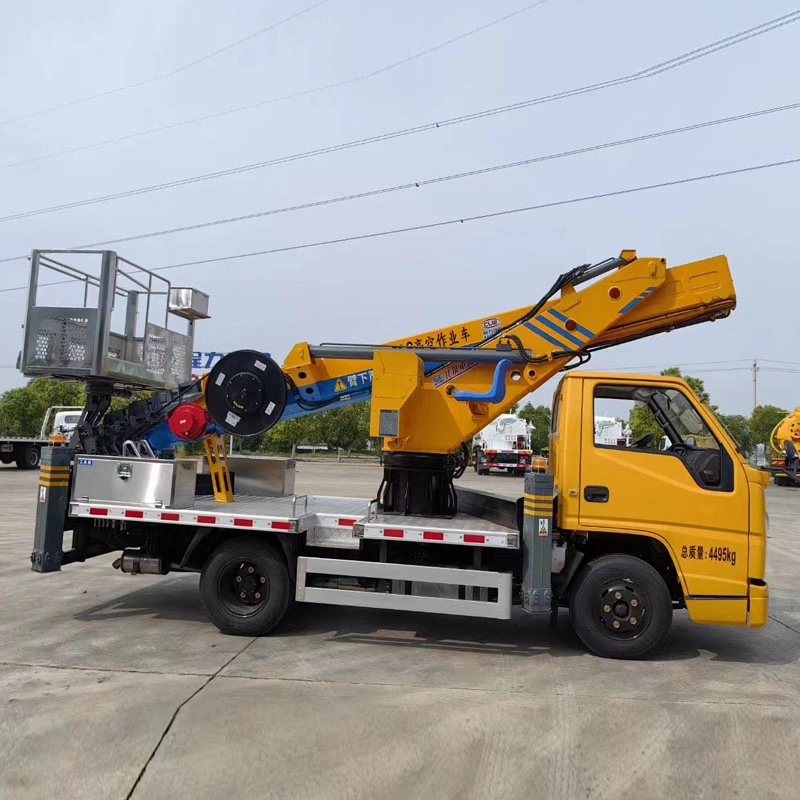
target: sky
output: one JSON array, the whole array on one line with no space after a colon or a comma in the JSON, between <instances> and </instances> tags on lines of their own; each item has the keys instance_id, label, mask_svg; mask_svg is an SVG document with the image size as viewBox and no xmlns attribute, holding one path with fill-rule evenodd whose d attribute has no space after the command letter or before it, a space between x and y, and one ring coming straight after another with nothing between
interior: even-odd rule
<instances>
[{"instance_id":1,"label":"sky","mask_svg":"<svg viewBox=\"0 0 800 800\"><path fill-rule=\"evenodd\" d=\"M30 1L5 6L0 42L0 217L263 161L488 109L626 75L794 10L788 1L684 0L662 3L551 0L395 68L381 69L527 6L531 0L330 1L163 80L4 124L33 112L163 75L315 4L315 0L252 3L241 0L141 0L135 3ZM674 364L703 379L722 412L749 414L754 400L749 360L761 358L757 401L792 408L800 404L800 363L795 334L800 226L797 219L798 164L680 186L413 232L166 271L173 284L195 286L211 295L211 319L197 324L195 349L224 352L245 347L269 352L280 361L297 341L384 341L535 302L563 270L632 248L675 265L722 253L729 258L739 305L729 318L599 352L590 366L652 372ZM799 21L646 80L408 136L175 188L0 223L0 259L48 248L62 248L379 189L797 102ZM800 157L799 109L697 131L388 194L116 245L118 253L147 268L430 223ZM25 306L25 286L29 264L21 260L0 264L0 391L24 383L14 366L21 345ZM83 146L299 92L300 96L95 148ZM375 72L373 77L314 92L307 90ZM534 392L533 402L549 403L554 383Z\"/></svg>"}]
</instances>

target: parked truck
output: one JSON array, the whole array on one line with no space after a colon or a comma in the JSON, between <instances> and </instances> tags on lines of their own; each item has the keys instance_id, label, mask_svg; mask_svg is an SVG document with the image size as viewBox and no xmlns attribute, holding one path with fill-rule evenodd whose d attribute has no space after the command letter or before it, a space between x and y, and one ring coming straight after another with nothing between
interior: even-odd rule
<instances>
[{"instance_id":1,"label":"parked truck","mask_svg":"<svg viewBox=\"0 0 800 800\"><path fill-rule=\"evenodd\" d=\"M380 344L297 344L282 365L254 349L230 352L200 381L188 380L194 321L207 317L208 298L195 290L171 287L162 276L139 267L137 288L125 290L123 260L110 250L100 253L99 306L66 317L63 308L36 305L38 275L54 257L61 266L70 254L33 251L22 372L88 381L87 406L69 446L45 448L40 475L32 567L42 574L104 554L120 552L113 566L127 573L199 572L201 598L214 625L227 634L264 635L280 624L293 601L508 620L515 605L530 615L553 614L566 607L579 639L595 654L621 659L654 653L667 635L675 609L685 609L694 622L759 627L767 621L765 473L746 464L729 434L680 377L569 370L554 390L547 474L527 473L520 498L511 500L460 486L473 436L532 391L601 348L727 316L737 303L726 259L722 255L668 269L663 258L638 258L635 252L564 272L536 304L493 315L490 336L483 318ZM374 497L331 497L324 494L234 495L226 462L223 434L256 435L279 421L371 398L371 434L383 437L384 475ZM613 400L647 407L661 428L630 442L597 443L594 417ZM176 443L203 441L214 495L197 497L195 467L173 456ZM162 281L170 306L165 320L152 321L146 287ZM154 388L151 398L109 411L111 395L132 388ZM128 312L124 331L109 328L114 294ZM88 342L79 364L64 358L64 341ZM186 334L169 329L171 316L189 320ZM672 443L665 452L649 446L662 435ZM64 550L64 531L71 531L71 549ZM136 334L137 313L145 334Z\"/></svg>"},{"instance_id":2,"label":"parked truck","mask_svg":"<svg viewBox=\"0 0 800 800\"><path fill-rule=\"evenodd\" d=\"M0 462L7 464L14 462L19 469L34 469L39 466L42 448L50 444L64 444L68 436L75 428L80 418L82 407L70 406L51 406L45 414L40 432L38 437L0 436ZM49 427L52 417L52 429Z\"/></svg>"},{"instance_id":3,"label":"parked truck","mask_svg":"<svg viewBox=\"0 0 800 800\"><path fill-rule=\"evenodd\" d=\"M473 466L478 475L488 475L492 469L504 470L514 475L521 476L532 467L533 455L531 448L531 431L529 423L514 414L510 413L501 415L479 432L473 441Z\"/></svg>"}]
</instances>

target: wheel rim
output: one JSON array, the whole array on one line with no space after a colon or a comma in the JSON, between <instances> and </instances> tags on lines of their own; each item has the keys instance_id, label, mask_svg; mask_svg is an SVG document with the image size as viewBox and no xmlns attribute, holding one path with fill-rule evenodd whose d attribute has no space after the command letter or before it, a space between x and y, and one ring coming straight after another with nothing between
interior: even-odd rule
<instances>
[{"instance_id":1,"label":"wheel rim","mask_svg":"<svg viewBox=\"0 0 800 800\"><path fill-rule=\"evenodd\" d=\"M36 450L32 449L28 454L28 464L32 467L36 467L39 462L39 455Z\"/></svg>"},{"instance_id":2,"label":"wheel rim","mask_svg":"<svg viewBox=\"0 0 800 800\"><path fill-rule=\"evenodd\" d=\"M639 637L647 630L651 621L651 610L646 596L632 580L619 579L603 583L593 601L593 617L597 622L600 629L608 636L616 640L631 640Z\"/></svg>"},{"instance_id":3,"label":"wheel rim","mask_svg":"<svg viewBox=\"0 0 800 800\"><path fill-rule=\"evenodd\" d=\"M218 581L218 592L222 603L228 611L238 616L245 617L251 616L259 611L267 601L269 596L269 583L266 576L262 573L254 562L241 560L237 560L228 564L225 569L221 571Z\"/></svg>"}]
</instances>

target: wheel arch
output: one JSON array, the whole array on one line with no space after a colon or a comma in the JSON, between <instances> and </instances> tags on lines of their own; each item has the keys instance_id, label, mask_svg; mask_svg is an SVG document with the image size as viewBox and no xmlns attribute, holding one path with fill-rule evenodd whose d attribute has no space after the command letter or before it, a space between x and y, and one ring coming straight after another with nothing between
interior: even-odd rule
<instances>
[{"instance_id":1,"label":"wheel arch","mask_svg":"<svg viewBox=\"0 0 800 800\"><path fill-rule=\"evenodd\" d=\"M213 552L223 543L237 537L258 538L263 537L263 541L276 545L276 549L282 554L292 581L296 581L296 566L299 549L299 543L298 534L289 534L274 532L257 533L239 531L223 528L199 528L188 545L179 566L191 570L201 570Z\"/></svg>"},{"instance_id":2,"label":"wheel arch","mask_svg":"<svg viewBox=\"0 0 800 800\"><path fill-rule=\"evenodd\" d=\"M663 538L650 532L590 531L577 549L582 553L581 563L585 564L601 556L615 554L625 554L640 558L657 570L664 580L674 601L683 606L685 594L685 581L672 548ZM572 575L570 582L574 579Z\"/></svg>"}]
</instances>

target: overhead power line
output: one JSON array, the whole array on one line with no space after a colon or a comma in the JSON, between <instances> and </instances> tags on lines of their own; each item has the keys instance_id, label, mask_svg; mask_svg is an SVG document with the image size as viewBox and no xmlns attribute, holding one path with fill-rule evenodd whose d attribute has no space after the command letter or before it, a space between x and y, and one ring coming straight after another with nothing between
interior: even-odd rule
<instances>
[{"instance_id":1,"label":"overhead power line","mask_svg":"<svg viewBox=\"0 0 800 800\"><path fill-rule=\"evenodd\" d=\"M527 108L650 78L800 20L800 9L656 64L628 75L514 103L403 129L278 158L157 185L158 188L181 185L302 159L416 134ZM283 96L129 134L0 165L0 170L133 139L260 107L272 103L320 90L326 86L296 94ZM153 186L104 197L128 196L152 190ZM385 72L388 66L375 72ZM414 55L418 58L428 51ZM363 76L349 81L365 79ZM402 61L406 64L411 57Z\"/></svg>"},{"instance_id":2,"label":"overhead power line","mask_svg":"<svg viewBox=\"0 0 800 800\"><path fill-rule=\"evenodd\" d=\"M178 67L161 74L73 100L44 108L15 117L0 121L0 127L29 119L59 110L90 102L102 98L122 93L131 89L148 85L168 79L222 54L310 12L331 0L321 0L315 4L260 29L250 34Z\"/></svg>"},{"instance_id":3,"label":"overhead power line","mask_svg":"<svg viewBox=\"0 0 800 800\"><path fill-rule=\"evenodd\" d=\"M550 0L537 0L521 8L417 52L368 72L354 77L275 97L255 103L195 118L105 140L1 165L0 169L16 166L97 147L179 127L275 103L309 95L367 80L421 58L490 28L544 4ZM1 124L17 121L28 117L19 117ZM75 105L80 100L65 105ZM66 106L57 106L53 108L61 108Z\"/></svg>"},{"instance_id":4,"label":"overhead power line","mask_svg":"<svg viewBox=\"0 0 800 800\"><path fill-rule=\"evenodd\" d=\"M649 140L784 111L800 108L800 102L792 104L755 111L667 130L649 133L623 139L530 158L453 174L425 179L319 200L219 219L83 244L77 248L85 249L157 237L260 218L407 190L534 164ZM0 258L0 264L25 259L27 254ZM0 222L32 215L38 212L0 218Z\"/></svg>"},{"instance_id":5,"label":"overhead power line","mask_svg":"<svg viewBox=\"0 0 800 800\"><path fill-rule=\"evenodd\" d=\"M800 163L800 157L791 159L754 165L712 173L605 192L474 215L386 230L354 235L332 239L307 242L268 249L207 258L154 267L152 271L159 271L226 262L241 259L275 254L372 239L496 218L516 214L638 193L653 190L700 182L727 176L738 175ZM0 293L26 290L27 286L0 288ZM43 285L59 285L73 282L73 280L51 282Z\"/></svg>"}]
</instances>

